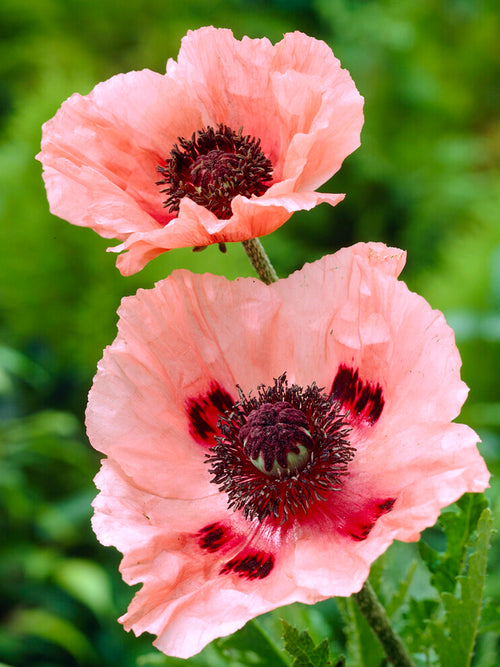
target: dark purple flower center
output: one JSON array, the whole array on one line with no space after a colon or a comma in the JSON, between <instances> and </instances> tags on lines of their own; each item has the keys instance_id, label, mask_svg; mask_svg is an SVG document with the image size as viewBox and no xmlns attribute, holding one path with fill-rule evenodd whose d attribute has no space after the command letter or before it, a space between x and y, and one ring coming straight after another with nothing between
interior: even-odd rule
<instances>
[{"instance_id":1,"label":"dark purple flower center","mask_svg":"<svg viewBox=\"0 0 500 667\"><path fill-rule=\"evenodd\" d=\"M349 429L334 398L325 394L314 384L305 388L288 384L284 373L271 387L262 386L258 388L258 395L246 397L239 388L240 400L219 417L217 427L220 434L215 436L216 444L207 457L213 482L227 495L229 508L241 511L246 518L263 520L269 517L284 523L294 515L306 513L311 503L324 501L329 493L342 487L342 479L347 473L347 465L354 455L354 450L346 439Z\"/></svg>"},{"instance_id":2,"label":"dark purple flower center","mask_svg":"<svg viewBox=\"0 0 500 667\"><path fill-rule=\"evenodd\" d=\"M251 412L248 416L246 424L240 428L239 437L243 445L243 449L254 465L263 472L273 475L281 475L287 472L298 472L307 464L313 445L308 422L303 412L295 408L288 402L278 402L276 403L265 403Z\"/></svg>"},{"instance_id":3,"label":"dark purple flower center","mask_svg":"<svg viewBox=\"0 0 500 667\"><path fill-rule=\"evenodd\" d=\"M156 183L167 186L160 191L168 196L163 204L172 212L178 212L181 199L187 197L214 213L219 219L228 219L232 216L231 202L238 194L246 197L261 196L270 187L272 178L272 163L265 155L260 146L260 140L250 135L243 135L241 129L237 133L227 126L219 123L216 128L210 127L204 128L193 134L190 139L180 137L172 149L165 165L157 168L164 178Z\"/></svg>"}]
</instances>

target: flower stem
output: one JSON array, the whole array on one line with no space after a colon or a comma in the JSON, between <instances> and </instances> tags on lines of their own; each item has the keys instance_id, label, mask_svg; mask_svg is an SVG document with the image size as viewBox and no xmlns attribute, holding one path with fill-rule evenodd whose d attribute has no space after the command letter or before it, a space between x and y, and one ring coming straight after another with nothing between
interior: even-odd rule
<instances>
[{"instance_id":1,"label":"flower stem","mask_svg":"<svg viewBox=\"0 0 500 667\"><path fill-rule=\"evenodd\" d=\"M370 626L375 635L382 646L389 662L398 667L415 667L401 639L392 628L390 621L384 608L379 601L376 595L368 581L366 581L362 589L353 595L358 607Z\"/></svg>"},{"instance_id":2,"label":"flower stem","mask_svg":"<svg viewBox=\"0 0 500 667\"><path fill-rule=\"evenodd\" d=\"M278 280L278 277L259 239L254 237L253 239L242 241L242 244L249 258L259 277L264 283L269 284Z\"/></svg>"}]
</instances>

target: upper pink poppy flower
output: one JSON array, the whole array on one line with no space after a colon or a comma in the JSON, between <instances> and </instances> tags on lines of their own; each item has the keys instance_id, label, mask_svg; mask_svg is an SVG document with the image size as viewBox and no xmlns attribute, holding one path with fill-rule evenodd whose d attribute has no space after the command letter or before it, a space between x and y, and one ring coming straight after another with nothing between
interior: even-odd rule
<instances>
[{"instance_id":1,"label":"upper pink poppy flower","mask_svg":"<svg viewBox=\"0 0 500 667\"><path fill-rule=\"evenodd\" d=\"M468 491L483 491L490 476L476 447L477 435L467 426L454 423L468 392L459 375L460 361L453 334L442 314L396 279L405 262L405 253L378 243L359 244L322 259L269 286L251 278L235 280L181 271L121 303L118 337L105 352L88 399L87 428L92 445L107 456L95 481L102 492L95 499L93 526L101 542L123 551L121 571L128 584L144 583L121 620L127 629L157 634L156 646L167 654L188 658L216 637L233 632L255 615L295 601L310 603L332 596L347 596L361 588L372 562L395 540L412 541L435 522L441 509Z\"/></svg>"},{"instance_id":2,"label":"upper pink poppy flower","mask_svg":"<svg viewBox=\"0 0 500 667\"><path fill-rule=\"evenodd\" d=\"M44 175L51 211L74 224L91 227L104 237L123 240L115 251L128 251L118 257L117 266L125 276L136 272L160 253L175 248L245 240L270 233L283 224L295 210L310 209L322 201L336 205L344 195L314 192L339 169L344 159L360 145L363 100L350 77L325 43L298 32L288 34L274 46L266 38L236 40L230 30L207 27L188 33L182 42L177 62L169 59L165 76L145 69L118 75L96 86L88 96L72 95L43 127L42 149L38 156L44 167Z\"/></svg>"}]
</instances>

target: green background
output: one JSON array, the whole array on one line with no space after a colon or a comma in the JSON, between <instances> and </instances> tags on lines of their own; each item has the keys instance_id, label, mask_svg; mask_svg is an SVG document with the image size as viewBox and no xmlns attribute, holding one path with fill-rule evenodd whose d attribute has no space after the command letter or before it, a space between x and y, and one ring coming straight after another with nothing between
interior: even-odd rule
<instances>
[{"instance_id":1,"label":"green background","mask_svg":"<svg viewBox=\"0 0 500 667\"><path fill-rule=\"evenodd\" d=\"M103 349L116 335L116 309L121 297L150 286L179 266L233 277L253 274L240 245L230 245L226 256L212 246L200 254L184 249L160 256L134 277L123 278L114 267L115 256L104 251L110 242L50 215L36 155L39 149L42 125L72 92L88 93L96 83L120 72L145 68L163 72L167 58L176 56L185 31L206 25L232 28L236 36L266 37L279 42L284 32L298 29L329 42L365 98L365 122L361 146L322 190L347 193L345 201L333 209L324 205L308 213L299 213L263 242L280 276L338 248L359 241L380 240L409 250L404 279L436 308L442 309L455 330L463 361L463 377L472 390L460 419L477 429L483 442L480 448L494 474L500 469L500 242L498 156L500 151L498 38L500 21L494 0L421 0L407 3L394 0L273 0L186 0L181 4L167 0L96 1L74 0L3 0L0 6L0 332L0 509L0 563L1 597L0 662L10 665L70 666L154 664L150 639L127 636L115 619L125 610L133 591L122 583L117 570L119 554L98 544L88 525L99 456L88 446L82 425L87 393ZM298 605L282 613L326 636L341 650L345 644L335 605L326 603L313 610ZM485 634L478 645L474 664L486 667L498 659L497 639ZM487 595L500 601L499 541L491 553ZM409 553L404 545L389 550L388 571L395 573ZM495 481L487 494L497 516L500 494ZM273 633L276 616L269 615L268 630Z\"/></svg>"}]
</instances>

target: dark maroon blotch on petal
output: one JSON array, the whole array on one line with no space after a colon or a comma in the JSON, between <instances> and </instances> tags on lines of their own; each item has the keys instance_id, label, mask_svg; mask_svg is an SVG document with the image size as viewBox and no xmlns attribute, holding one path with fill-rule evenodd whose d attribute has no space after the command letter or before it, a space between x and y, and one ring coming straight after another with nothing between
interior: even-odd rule
<instances>
[{"instance_id":1,"label":"dark maroon blotch on petal","mask_svg":"<svg viewBox=\"0 0 500 667\"><path fill-rule=\"evenodd\" d=\"M221 524L215 523L204 527L198 533L198 543L201 548L211 553L218 551L221 547L229 541L230 537L228 531Z\"/></svg>"},{"instance_id":2,"label":"dark maroon blotch on petal","mask_svg":"<svg viewBox=\"0 0 500 667\"><path fill-rule=\"evenodd\" d=\"M385 403L382 388L379 383L376 384L365 382L359 378L359 371L342 364L338 370L330 391L331 396L341 404L343 408L350 411L352 415L373 425L381 416Z\"/></svg>"},{"instance_id":3,"label":"dark maroon blotch on petal","mask_svg":"<svg viewBox=\"0 0 500 667\"><path fill-rule=\"evenodd\" d=\"M268 576L271 572L274 566L274 558L272 554L268 554L264 552L254 552L244 556L239 556L232 559L226 563L220 571L220 574L224 574L233 573L250 580L258 579L262 579Z\"/></svg>"},{"instance_id":4,"label":"dark maroon blotch on petal","mask_svg":"<svg viewBox=\"0 0 500 667\"><path fill-rule=\"evenodd\" d=\"M378 505L378 507L381 512L381 514L391 511L395 503L396 499L394 498L389 498L383 502Z\"/></svg>"},{"instance_id":5,"label":"dark maroon blotch on petal","mask_svg":"<svg viewBox=\"0 0 500 667\"><path fill-rule=\"evenodd\" d=\"M391 511L396 501L396 498L388 498L384 500L371 501L362 511L351 516L346 527L346 533L356 541L362 541L366 539L375 525L378 519L383 515Z\"/></svg>"},{"instance_id":6,"label":"dark maroon blotch on petal","mask_svg":"<svg viewBox=\"0 0 500 667\"><path fill-rule=\"evenodd\" d=\"M217 422L220 415L233 407L234 401L231 397L217 382L213 382L207 394L186 400L186 409L190 422L190 433L199 444L210 447L216 445L215 436L218 432L217 427Z\"/></svg>"}]
</instances>

